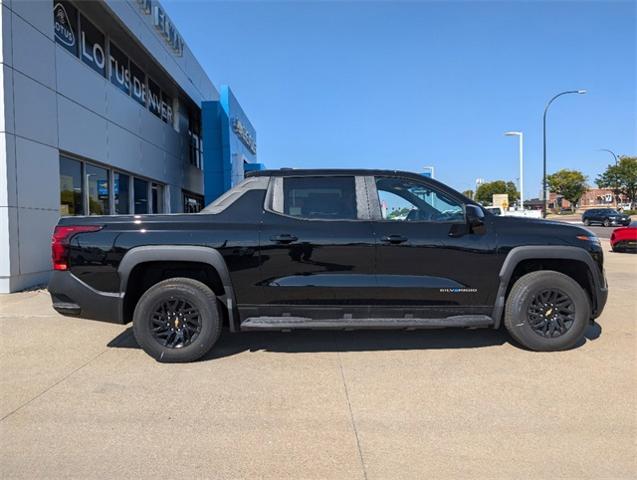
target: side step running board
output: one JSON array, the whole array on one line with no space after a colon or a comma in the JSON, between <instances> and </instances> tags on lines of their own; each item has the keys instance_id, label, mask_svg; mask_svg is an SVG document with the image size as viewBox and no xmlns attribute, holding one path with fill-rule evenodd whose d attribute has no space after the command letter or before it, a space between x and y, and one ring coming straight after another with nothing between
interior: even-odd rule
<instances>
[{"instance_id":1,"label":"side step running board","mask_svg":"<svg viewBox=\"0 0 637 480\"><path fill-rule=\"evenodd\" d=\"M249 317L241 323L241 330L281 330L304 329L405 329L463 327L492 327L494 323L491 317L484 315L459 315L442 318L433 319L425 318L375 318L353 319L349 318L329 319L313 319L305 317Z\"/></svg>"}]
</instances>

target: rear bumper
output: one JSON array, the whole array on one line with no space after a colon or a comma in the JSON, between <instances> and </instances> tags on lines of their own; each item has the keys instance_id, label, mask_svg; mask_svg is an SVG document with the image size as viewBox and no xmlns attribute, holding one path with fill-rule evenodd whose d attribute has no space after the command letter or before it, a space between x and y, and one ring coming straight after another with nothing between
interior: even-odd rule
<instances>
[{"instance_id":1,"label":"rear bumper","mask_svg":"<svg viewBox=\"0 0 637 480\"><path fill-rule=\"evenodd\" d=\"M122 311L123 299L118 293L102 292L94 289L69 272L63 271L54 271L49 281L48 289L52 299L53 307L59 314L94 320L120 324L124 323Z\"/></svg>"}]
</instances>

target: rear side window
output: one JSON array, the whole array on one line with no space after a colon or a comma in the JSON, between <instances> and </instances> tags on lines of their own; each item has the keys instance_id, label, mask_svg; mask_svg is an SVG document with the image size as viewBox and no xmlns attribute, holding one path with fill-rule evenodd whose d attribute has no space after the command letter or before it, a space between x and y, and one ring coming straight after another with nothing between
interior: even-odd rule
<instances>
[{"instance_id":1,"label":"rear side window","mask_svg":"<svg viewBox=\"0 0 637 480\"><path fill-rule=\"evenodd\" d=\"M355 180L354 176L344 176L340 177L288 177L283 179L283 213L295 217L311 219L326 219L333 220L357 218L357 209Z\"/></svg>"}]
</instances>

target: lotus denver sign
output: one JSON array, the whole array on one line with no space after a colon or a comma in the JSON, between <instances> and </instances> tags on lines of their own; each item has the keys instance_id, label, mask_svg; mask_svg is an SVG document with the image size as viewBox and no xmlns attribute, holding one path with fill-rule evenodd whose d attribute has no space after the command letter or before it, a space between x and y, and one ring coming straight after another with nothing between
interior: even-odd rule
<instances>
[{"instance_id":1,"label":"lotus denver sign","mask_svg":"<svg viewBox=\"0 0 637 480\"><path fill-rule=\"evenodd\" d=\"M166 42L173 50L176 55L181 56L183 53L184 42L181 36L170 19L159 4L150 0L136 0L142 12L148 15L152 15L153 24L163 37Z\"/></svg>"},{"instance_id":2,"label":"lotus denver sign","mask_svg":"<svg viewBox=\"0 0 637 480\"><path fill-rule=\"evenodd\" d=\"M112 43L108 49L104 34L97 28L69 2L61 1L54 5L53 16L56 41L66 49L103 76L110 79L113 84L142 105L147 107L154 114L167 123L173 124L173 112L172 101L166 93L161 91L159 87L121 50Z\"/></svg>"}]
</instances>

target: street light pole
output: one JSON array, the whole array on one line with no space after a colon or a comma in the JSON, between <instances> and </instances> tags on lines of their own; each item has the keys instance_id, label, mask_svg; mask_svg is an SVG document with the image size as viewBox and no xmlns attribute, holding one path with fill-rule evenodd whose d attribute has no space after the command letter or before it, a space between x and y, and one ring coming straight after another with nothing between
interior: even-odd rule
<instances>
[{"instance_id":1,"label":"street light pole","mask_svg":"<svg viewBox=\"0 0 637 480\"><path fill-rule=\"evenodd\" d=\"M604 151L610 153L614 158L616 167L618 164L618 157L612 150L608 149L601 149L598 151Z\"/></svg>"},{"instance_id":2,"label":"street light pole","mask_svg":"<svg viewBox=\"0 0 637 480\"><path fill-rule=\"evenodd\" d=\"M612 150L608 149L601 149L598 151L604 151L610 153L614 158L615 162L615 166L618 166L618 157ZM618 189L617 183L615 186L615 190L613 193L613 198L616 206L618 205L619 201L619 196L616 192Z\"/></svg>"},{"instance_id":3,"label":"street light pole","mask_svg":"<svg viewBox=\"0 0 637 480\"><path fill-rule=\"evenodd\" d=\"M546 125L547 113L550 106L558 97L568 94L586 94L587 90L577 90L565 91L557 94L549 100L545 107L543 117L543 195L544 199L543 206L543 218L546 218L548 206L547 183L547 146Z\"/></svg>"},{"instance_id":4,"label":"street light pole","mask_svg":"<svg viewBox=\"0 0 637 480\"><path fill-rule=\"evenodd\" d=\"M519 163L520 175L519 173L520 202L521 210L524 211L524 178L523 155L523 132L515 131L504 132L506 136L515 136L519 137Z\"/></svg>"}]
</instances>

